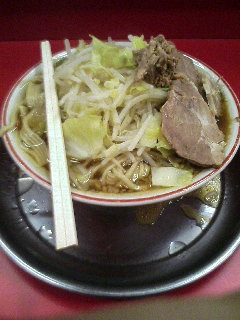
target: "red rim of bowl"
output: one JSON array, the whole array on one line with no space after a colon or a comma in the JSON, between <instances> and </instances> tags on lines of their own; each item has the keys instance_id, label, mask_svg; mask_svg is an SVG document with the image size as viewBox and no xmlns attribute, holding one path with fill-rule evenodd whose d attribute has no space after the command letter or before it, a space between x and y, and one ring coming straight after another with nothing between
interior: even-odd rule
<instances>
[{"instance_id":1,"label":"red rim of bowl","mask_svg":"<svg viewBox=\"0 0 240 320\"><path fill-rule=\"evenodd\" d=\"M92 204L97 204L110 206L119 205L131 206L132 205L141 205L154 203L171 199L181 196L186 193L187 190L191 191L196 188L202 186L211 176L215 176L223 170L231 160L235 154L238 148L240 141L240 128L239 126L237 136L234 145L222 164L219 168L215 169L205 176L199 180L187 186L177 190L158 195L154 195L144 196L139 198L125 199L111 199L100 197L89 196L72 192L73 199ZM9 137L8 132L4 136L4 141L14 161L25 171L37 181L42 185L51 190L51 183L45 179L40 176L27 165L21 158L15 150L13 146ZM3 127L6 125L7 109L10 100L12 95L16 88L21 82L25 76L26 76L37 67L41 64L38 63L26 71L16 82L8 94L3 106L2 110L2 114L1 118ZM237 97L235 93L227 81L212 68L200 60L195 58L188 54L183 54L198 62L209 69L222 80L230 92L235 102L236 106L238 110L238 115L240 115L240 104Z\"/></svg>"}]
</instances>

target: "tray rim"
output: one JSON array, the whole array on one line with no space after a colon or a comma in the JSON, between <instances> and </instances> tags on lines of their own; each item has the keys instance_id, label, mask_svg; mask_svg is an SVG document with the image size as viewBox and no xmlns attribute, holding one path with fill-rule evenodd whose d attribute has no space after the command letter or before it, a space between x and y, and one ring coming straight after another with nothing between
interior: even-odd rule
<instances>
[{"instance_id":1,"label":"tray rim","mask_svg":"<svg viewBox=\"0 0 240 320\"><path fill-rule=\"evenodd\" d=\"M138 286L120 287L114 288L110 286L105 288L103 286L93 285L89 285L84 283L74 284L65 282L68 281L59 279L55 276L49 276L40 271L35 267L29 265L27 261L18 255L15 250L4 241L2 236L0 233L0 249L20 268L35 278L53 286L62 289L72 292L89 296L112 298L134 298L148 296L168 292L188 285L204 277L222 265L240 246L240 233L235 236L227 247L223 250L221 254L209 260L206 265L202 266L200 269L189 275L188 274L181 279L173 280L173 282L169 281L164 284L160 284L147 286Z\"/></svg>"}]
</instances>

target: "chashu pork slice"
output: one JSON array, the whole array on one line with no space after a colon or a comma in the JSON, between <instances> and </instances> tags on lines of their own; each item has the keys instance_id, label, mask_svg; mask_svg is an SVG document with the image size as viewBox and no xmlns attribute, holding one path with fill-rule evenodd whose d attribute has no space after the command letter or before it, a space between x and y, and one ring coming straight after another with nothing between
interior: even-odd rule
<instances>
[{"instance_id":1,"label":"chashu pork slice","mask_svg":"<svg viewBox=\"0 0 240 320\"><path fill-rule=\"evenodd\" d=\"M163 133L178 155L192 162L201 166L218 166L224 161L224 135L220 129L219 129L215 118L208 106L196 88L185 78L174 80L172 83L168 99L161 109L162 119L162 127Z\"/></svg>"},{"instance_id":2,"label":"chashu pork slice","mask_svg":"<svg viewBox=\"0 0 240 320\"><path fill-rule=\"evenodd\" d=\"M193 83L196 87L202 96L203 90L202 79L201 75L195 67L191 59L185 56L181 53L177 51L175 52L175 56L178 60L175 71L175 78L178 78L187 77L189 81Z\"/></svg>"}]
</instances>

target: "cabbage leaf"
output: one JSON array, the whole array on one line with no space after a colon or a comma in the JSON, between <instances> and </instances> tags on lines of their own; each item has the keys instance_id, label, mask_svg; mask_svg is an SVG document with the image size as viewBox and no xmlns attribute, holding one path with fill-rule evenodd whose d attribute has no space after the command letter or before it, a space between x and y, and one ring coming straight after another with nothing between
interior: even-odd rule
<instances>
[{"instance_id":1,"label":"cabbage leaf","mask_svg":"<svg viewBox=\"0 0 240 320\"><path fill-rule=\"evenodd\" d=\"M84 159L96 157L99 152L103 150L103 139L105 135L102 120L100 116L92 115L85 115L79 118L71 118L66 120L63 124L63 133L65 140L65 144L67 155L74 158L82 160Z\"/></svg>"},{"instance_id":2,"label":"cabbage leaf","mask_svg":"<svg viewBox=\"0 0 240 320\"><path fill-rule=\"evenodd\" d=\"M148 42L144 41L144 37L143 35L139 37L137 36L132 36L131 39L132 45L135 50L138 50L146 48L147 44L147 43Z\"/></svg>"},{"instance_id":3,"label":"cabbage leaf","mask_svg":"<svg viewBox=\"0 0 240 320\"><path fill-rule=\"evenodd\" d=\"M156 112L155 114L151 116L148 126L145 131L140 141L140 145L143 147L155 148L159 150L160 151L159 149L163 148L168 150L172 149L162 132L161 125L161 117L159 112Z\"/></svg>"},{"instance_id":4,"label":"cabbage leaf","mask_svg":"<svg viewBox=\"0 0 240 320\"><path fill-rule=\"evenodd\" d=\"M152 185L154 186L173 187L184 186L188 185L192 183L193 175L190 171L176 168L172 167L153 167L151 168L152 176Z\"/></svg>"},{"instance_id":5,"label":"cabbage leaf","mask_svg":"<svg viewBox=\"0 0 240 320\"><path fill-rule=\"evenodd\" d=\"M152 115L148 123L148 127L146 128L142 137L140 141L140 145L144 147L148 147L152 148L156 146L160 132L160 120L157 114L154 116Z\"/></svg>"},{"instance_id":6,"label":"cabbage leaf","mask_svg":"<svg viewBox=\"0 0 240 320\"><path fill-rule=\"evenodd\" d=\"M92 63L96 65L101 65L105 67L112 67L117 69L127 67L133 67L134 65L134 61L133 56L132 49L128 47L121 47L113 45L103 42L95 37L92 37Z\"/></svg>"}]
</instances>

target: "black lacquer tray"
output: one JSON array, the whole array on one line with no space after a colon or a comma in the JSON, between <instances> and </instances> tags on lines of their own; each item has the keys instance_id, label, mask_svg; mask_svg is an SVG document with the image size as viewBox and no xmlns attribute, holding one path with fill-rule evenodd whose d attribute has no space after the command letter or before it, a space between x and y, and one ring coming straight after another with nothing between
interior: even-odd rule
<instances>
[{"instance_id":1,"label":"black lacquer tray","mask_svg":"<svg viewBox=\"0 0 240 320\"><path fill-rule=\"evenodd\" d=\"M239 160L240 152L237 153L234 159L221 175L222 190L219 204L217 208L213 208L205 204L196 198L188 197L178 199L167 206L161 214L162 206L157 204L140 207L130 207L120 208L100 207L74 202L74 207L79 239L79 247L61 252L56 252L54 246L54 235L50 192L19 171L9 156L1 142L0 193L0 246L15 263L34 276L50 284L68 290L89 295L115 297L128 297L141 296L169 291L193 282L209 273L225 261L236 249L240 243L240 169ZM202 215L210 217L209 222L202 225L186 216L181 208L183 204L188 205ZM149 225L149 215L155 218L155 223Z\"/></svg>"}]
</instances>

